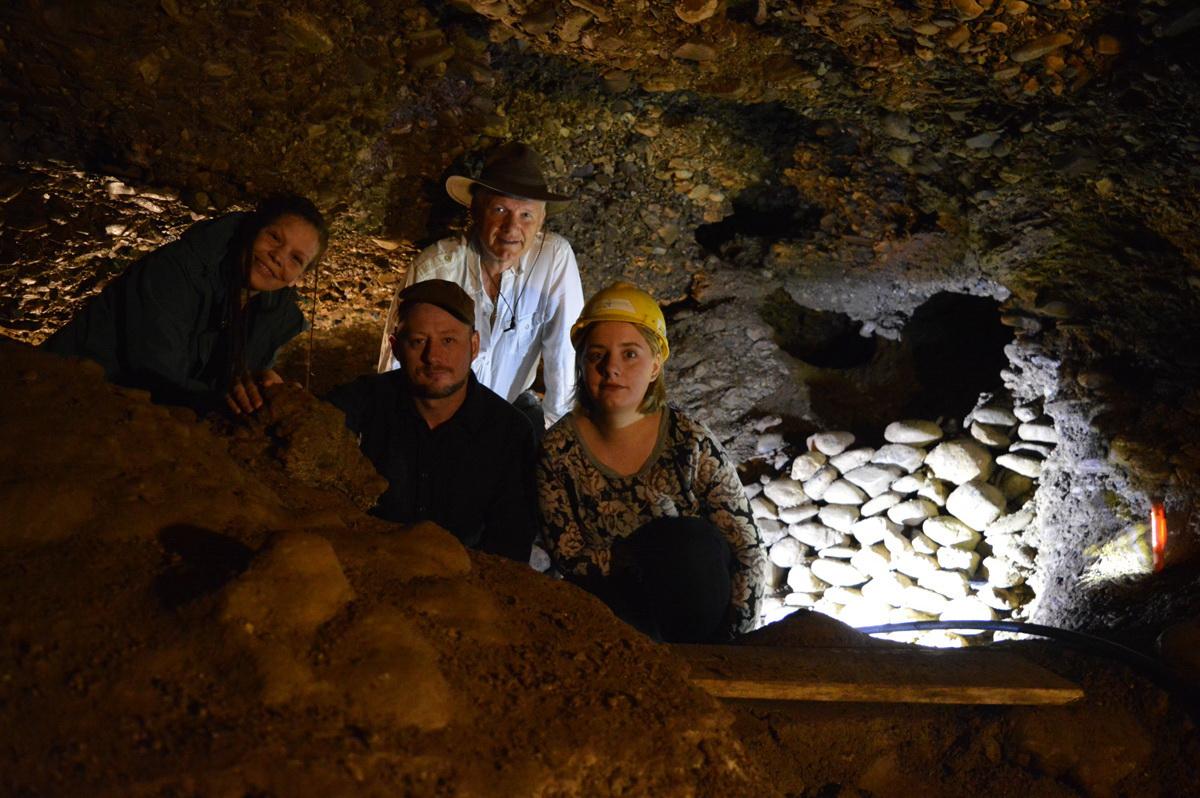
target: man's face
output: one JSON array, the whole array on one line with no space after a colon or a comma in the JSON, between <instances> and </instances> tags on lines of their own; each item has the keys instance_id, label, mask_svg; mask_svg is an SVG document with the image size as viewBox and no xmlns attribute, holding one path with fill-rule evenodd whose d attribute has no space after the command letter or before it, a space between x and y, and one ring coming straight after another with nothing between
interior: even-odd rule
<instances>
[{"instance_id":1,"label":"man's face","mask_svg":"<svg viewBox=\"0 0 1200 798\"><path fill-rule=\"evenodd\" d=\"M465 388L471 364L479 349L479 336L470 327L439 307L431 304L419 303L406 312L392 337L392 348L406 375L413 396L426 399L446 398Z\"/></svg>"},{"instance_id":2,"label":"man's face","mask_svg":"<svg viewBox=\"0 0 1200 798\"><path fill-rule=\"evenodd\" d=\"M489 256L506 267L514 266L532 246L545 218L545 205L543 201L513 198L485 192L475 205L478 240Z\"/></svg>"}]
</instances>

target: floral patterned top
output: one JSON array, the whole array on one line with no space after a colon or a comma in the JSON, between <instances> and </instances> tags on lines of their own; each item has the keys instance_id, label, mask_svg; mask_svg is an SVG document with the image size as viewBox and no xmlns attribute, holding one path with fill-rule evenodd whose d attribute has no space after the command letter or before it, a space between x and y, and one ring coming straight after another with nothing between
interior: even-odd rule
<instances>
[{"instance_id":1,"label":"floral patterned top","mask_svg":"<svg viewBox=\"0 0 1200 798\"><path fill-rule=\"evenodd\" d=\"M737 634L754 629L764 582L765 555L747 498L732 462L705 427L672 407L663 412L656 445L640 471L628 476L619 475L596 460L580 438L573 414L562 417L544 436L537 471L544 542L555 563L563 573L582 575L608 575L612 540L629 536L644 524L659 517L695 517L710 520L729 542L733 556L731 630Z\"/></svg>"}]
</instances>

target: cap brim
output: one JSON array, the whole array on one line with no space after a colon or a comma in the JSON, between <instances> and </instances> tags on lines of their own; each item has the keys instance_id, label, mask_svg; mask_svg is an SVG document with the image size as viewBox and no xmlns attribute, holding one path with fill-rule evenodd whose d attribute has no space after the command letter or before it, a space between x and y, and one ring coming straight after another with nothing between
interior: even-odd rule
<instances>
[{"instance_id":1,"label":"cap brim","mask_svg":"<svg viewBox=\"0 0 1200 798\"><path fill-rule=\"evenodd\" d=\"M448 177L445 186L448 195L459 204L469 208L472 200L471 187L475 184L499 194L518 197L523 199L536 200L545 202L547 216L552 216L565 210L574 199L570 196L557 194L547 191L520 189L515 190L512 186L493 185L462 176Z\"/></svg>"}]
</instances>

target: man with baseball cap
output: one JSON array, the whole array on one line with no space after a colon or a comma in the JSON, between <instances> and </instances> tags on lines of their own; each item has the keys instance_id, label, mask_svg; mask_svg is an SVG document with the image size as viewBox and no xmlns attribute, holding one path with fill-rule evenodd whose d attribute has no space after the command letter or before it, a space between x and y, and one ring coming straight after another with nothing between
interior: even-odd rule
<instances>
[{"instance_id":1,"label":"man with baseball cap","mask_svg":"<svg viewBox=\"0 0 1200 798\"><path fill-rule=\"evenodd\" d=\"M479 353L472 367L480 382L526 413L538 433L570 410L574 389L574 353L568 333L584 304L576 259L567 240L542 228L546 218L568 207L571 197L549 192L536 151L516 141L499 147L488 159L478 179L452 175L446 182L446 191L455 201L471 209L471 223L466 235L442 240L423 250L407 271L405 288L429 279L443 279L459 284L475 301L475 326L480 338ZM400 366L389 344L398 305L394 299L385 324L378 367L380 373ZM541 360L546 396L540 405L531 390Z\"/></svg>"},{"instance_id":2,"label":"man with baseball cap","mask_svg":"<svg viewBox=\"0 0 1200 798\"><path fill-rule=\"evenodd\" d=\"M523 414L478 381L470 368L480 349L480 337L475 328L476 304L458 284L433 278L401 290L396 303L396 324L389 337L389 349L400 369L362 377L333 390L326 399L345 412L347 427L359 435L360 448L390 484L371 512L383 518L403 523L429 519L447 529L468 546L528 563L536 527L536 495L533 480L534 441L532 428Z\"/></svg>"}]
</instances>

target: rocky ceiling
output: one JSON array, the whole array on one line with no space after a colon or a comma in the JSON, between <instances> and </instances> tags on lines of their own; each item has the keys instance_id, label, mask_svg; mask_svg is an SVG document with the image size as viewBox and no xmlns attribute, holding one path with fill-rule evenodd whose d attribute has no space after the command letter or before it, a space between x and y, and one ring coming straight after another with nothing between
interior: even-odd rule
<instances>
[{"instance_id":1,"label":"rocky ceiling","mask_svg":"<svg viewBox=\"0 0 1200 798\"><path fill-rule=\"evenodd\" d=\"M285 187L308 193L335 216L338 239L322 280L319 331L352 373L370 368L376 321L409 252L462 222L440 187L449 171L475 168L495 141L522 138L543 151L558 189L576 191L579 201L553 225L574 243L588 291L620 276L651 287L673 316L679 392L739 452L752 445L746 421L768 412L816 426L848 422L815 411L771 316L781 305L844 314L868 335L898 340L917 307L941 291L992 298L1015 335L1004 380L1017 395L1046 397L1057 422L1098 432L1075 451L1105 482L1083 492L1117 491L1130 509L1149 496L1164 496L1184 513L1199 494L1200 348L1195 323L1200 285L1200 136L1195 128L1200 11L1191 0L678 0L586 0L417 2L160 0L135 4L22 0L0 10L0 154L5 222L0 234L0 332L37 341L134 254L174 234L192 219Z\"/></svg>"}]
</instances>

